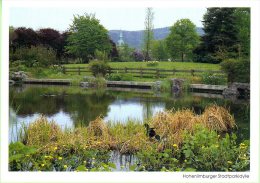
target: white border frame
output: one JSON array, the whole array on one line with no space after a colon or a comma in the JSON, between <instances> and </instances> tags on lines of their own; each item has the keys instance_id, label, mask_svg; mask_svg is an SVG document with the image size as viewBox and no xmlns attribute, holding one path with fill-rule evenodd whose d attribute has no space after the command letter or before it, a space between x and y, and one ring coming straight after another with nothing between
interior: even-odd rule
<instances>
[{"instance_id":1,"label":"white border frame","mask_svg":"<svg viewBox=\"0 0 260 183\"><path fill-rule=\"evenodd\" d=\"M213 181L220 182L258 182L259 164L259 69L260 57L259 53L260 43L260 39L259 35L260 31L260 2L252 0L238 0L234 1L212 0L205 1L189 0L170 1L158 0L150 1L144 0L112 1L108 0L104 1L100 0L94 1L58 1L49 1L3 0L2 12L3 22L2 27L3 35L2 48L9 48L8 41L9 11L11 7L55 7L59 8L68 7L103 7L110 8L121 7L159 7L164 8L175 7L188 7L192 8L201 7L251 7L251 81L251 102L250 107L251 111L250 116L251 121L250 126L251 163L250 172L243 172L237 173L235 172L221 173L223 175L233 175L237 174L241 175L246 174L251 177L248 179L185 179L183 177L184 172L127 172L107 172L103 173L99 172L93 172L89 173L83 172L13 172L8 172L8 123L9 109L8 105L9 87L8 74L9 68L8 63L8 49L3 49L2 57L1 80L2 89L1 93L2 97L1 108L1 166L1 181L6 182L91 182L147 182L151 183L152 182L205 182ZM218 174L218 172L203 172L204 175L213 175ZM188 174L195 175L200 174L199 172L189 172Z\"/></svg>"}]
</instances>

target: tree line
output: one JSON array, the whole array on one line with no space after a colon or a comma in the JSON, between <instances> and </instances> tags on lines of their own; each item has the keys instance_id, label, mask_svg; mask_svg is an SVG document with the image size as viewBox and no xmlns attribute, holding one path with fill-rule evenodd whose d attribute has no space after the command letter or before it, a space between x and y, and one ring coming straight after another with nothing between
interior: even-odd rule
<instances>
[{"instance_id":1,"label":"tree line","mask_svg":"<svg viewBox=\"0 0 260 183\"><path fill-rule=\"evenodd\" d=\"M203 29L205 33L200 37L196 31L196 26L190 19L183 19L176 21L170 29L170 33L164 40L153 40L153 22L154 14L151 8L148 8L146 12L144 37L142 50L138 50L131 48L126 44L119 47L109 38L108 31L93 14L75 15L72 22L67 31L61 33L55 29L49 28L40 29L36 31L30 28L21 27L17 28L9 27L10 57L10 61L28 59L35 60L35 54L42 51L42 55L55 55L55 59L57 63L62 63L77 59L81 62L86 63L93 59L119 61L133 61L154 60L163 61L167 60L176 61L188 61L214 63L220 63L225 60L231 58L236 59L245 58L249 58L250 52L250 8L208 8L203 18ZM22 52L33 53L26 55Z\"/></svg>"}]
</instances>

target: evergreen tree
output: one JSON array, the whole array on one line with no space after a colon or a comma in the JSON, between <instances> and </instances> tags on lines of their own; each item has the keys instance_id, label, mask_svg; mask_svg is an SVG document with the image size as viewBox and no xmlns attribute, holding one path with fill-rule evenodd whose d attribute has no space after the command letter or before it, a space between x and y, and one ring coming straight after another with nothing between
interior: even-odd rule
<instances>
[{"instance_id":1,"label":"evergreen tree","mask_svg":"<svg viewBox=\"0 0 260 183\"><path fill-rule=\"evenodd\" d=\"M197 55L197 61L205 62L218 63L227 58L237 57L238 55L239 44L238 37L238 32L236 26L236 18L234 14L235 8L208 8L206 13L203 18L204 30L205 34L202 38L202 44L194 51Z\"/></svg>"}]
</instances>

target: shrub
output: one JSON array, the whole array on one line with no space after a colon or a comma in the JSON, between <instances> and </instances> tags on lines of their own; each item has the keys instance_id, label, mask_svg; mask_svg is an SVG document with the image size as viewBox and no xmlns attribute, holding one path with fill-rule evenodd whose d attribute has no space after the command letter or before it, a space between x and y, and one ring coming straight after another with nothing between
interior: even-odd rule
<instances>
[{"instance_id":1,"label":"shrub","mask_svg":"<svg viewBox=\"0 0 260 183\"><path fill-rule=\"evenodd\" d=\"M106 79L110 81L121 81L122 79L122 75L118 73L113 73L109 75L107 73L106 78Z\"/></svg>"},{"instance_id":2,"label":"shrub","mask_svg":"<svg viewBox=\"0 0 260 183\"><path fill-rule=\"evenodd\" d=\"M202 82L205 84L218 85L222 85L226 83L226 80L223 75L208 73L204 73L202 76Z\"/></svg>"},{"instance_id":3,"label":"shrub","mask_svg":"<svg viewBox=\"0 0 260 183\"><path fill-rule=\"evenodd\" d=\"M89 79L89 81L90 85L97 88L101 88L106 87L106 80L102 77L98 75L97 77Z\"/></svg>"},{"instance_id":4,"label":"shrub","mask_svg":"<svg viewBox=\"0 0 260 183\"><path fill-rule=\"evenodd\" d=\"M135 62L136 61L143 61L144 59L144 57L142 53L136 50L132 53L132 56Z\"/></svg>"},{"instance_id":5,"label":"shrub","mask_svg":"<svg viewBox=\"0 0 260 183\"><path fill-rule=\"evenodd\" d=\"M48 48L41 46L32 46L31 48L27 48L21 47L23 48L18 48L13 55L10 55L10 60L17 61L17 60L21 60L25 61L23 63L28 67L37 67L39 66L46 67L56 62L56 54L54 50L50 48Z\"/></svg>"},{"instance_id":6,"label":"shrub","mask_svg":"<svg viewBox=\"0 0 260 183\"><path fill-rule=\"evenodd\" d=\"M95 52L95 58L98 60L103 61L107 61L108 59L108 55L105 51L101 51L97 50Z\"/></svg>"},{"instance_id":7,"label":"shrub","mask_svg":"<svg viewBox=\"0 0 260 183\"><path fill-rule=\"evenodd\" d=\"M91 71L94 76L98 76L99 75L104 77L106 74L108 70L109 68L110 70L110 67L108 63L104 61L92 61L89 65L89 67Z\"/></svg>"},{"instance_id":8,"label":"shrub","mask_svg":"<svg viewBox=\"0 0 260 183\"><path fill-rule=\"evenodd\" d=\"M240 60L232 59L226 59L228 60L224 60L221 64L221 67L223 71L227 74L228 78L228 82L250 82L250 61L245 59Z\"/></svg>"},{"instance_id":9,"label":"shrub","mask_svg":"<svg viewBox=\"0 0 260 183\"><path fill-rule=\"evenodd\" d=\"M133 76L130 74L125 74L113 73L111 74L106 76L106 79L110 81L133 81Z\"/></svg>"},{"instance_id":10,"label":"shrub","mask_svg":"<svg viewBox=\"0 0 260 183\"><path fill-rule=\"evenodd\" d=\"M149 67L153 67L158 66L159 62L157 61L148 61L146 65Z\"/></svg>"}]
</instances>

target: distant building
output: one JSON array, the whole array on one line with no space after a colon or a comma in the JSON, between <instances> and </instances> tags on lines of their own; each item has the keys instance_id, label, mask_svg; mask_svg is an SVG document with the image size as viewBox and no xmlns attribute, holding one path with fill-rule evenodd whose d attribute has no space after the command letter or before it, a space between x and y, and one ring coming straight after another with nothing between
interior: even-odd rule
<instances>
[{"instance_id":1,"label":"distant building","mask_svg":"<svg viewBox=\"0 0 260 183\"><path fill-rule=\"evenodd\" d=\"M118 42L118 46L122 46L124 44L122 31L121 30Z\"/></svg>"}]
</instances>

